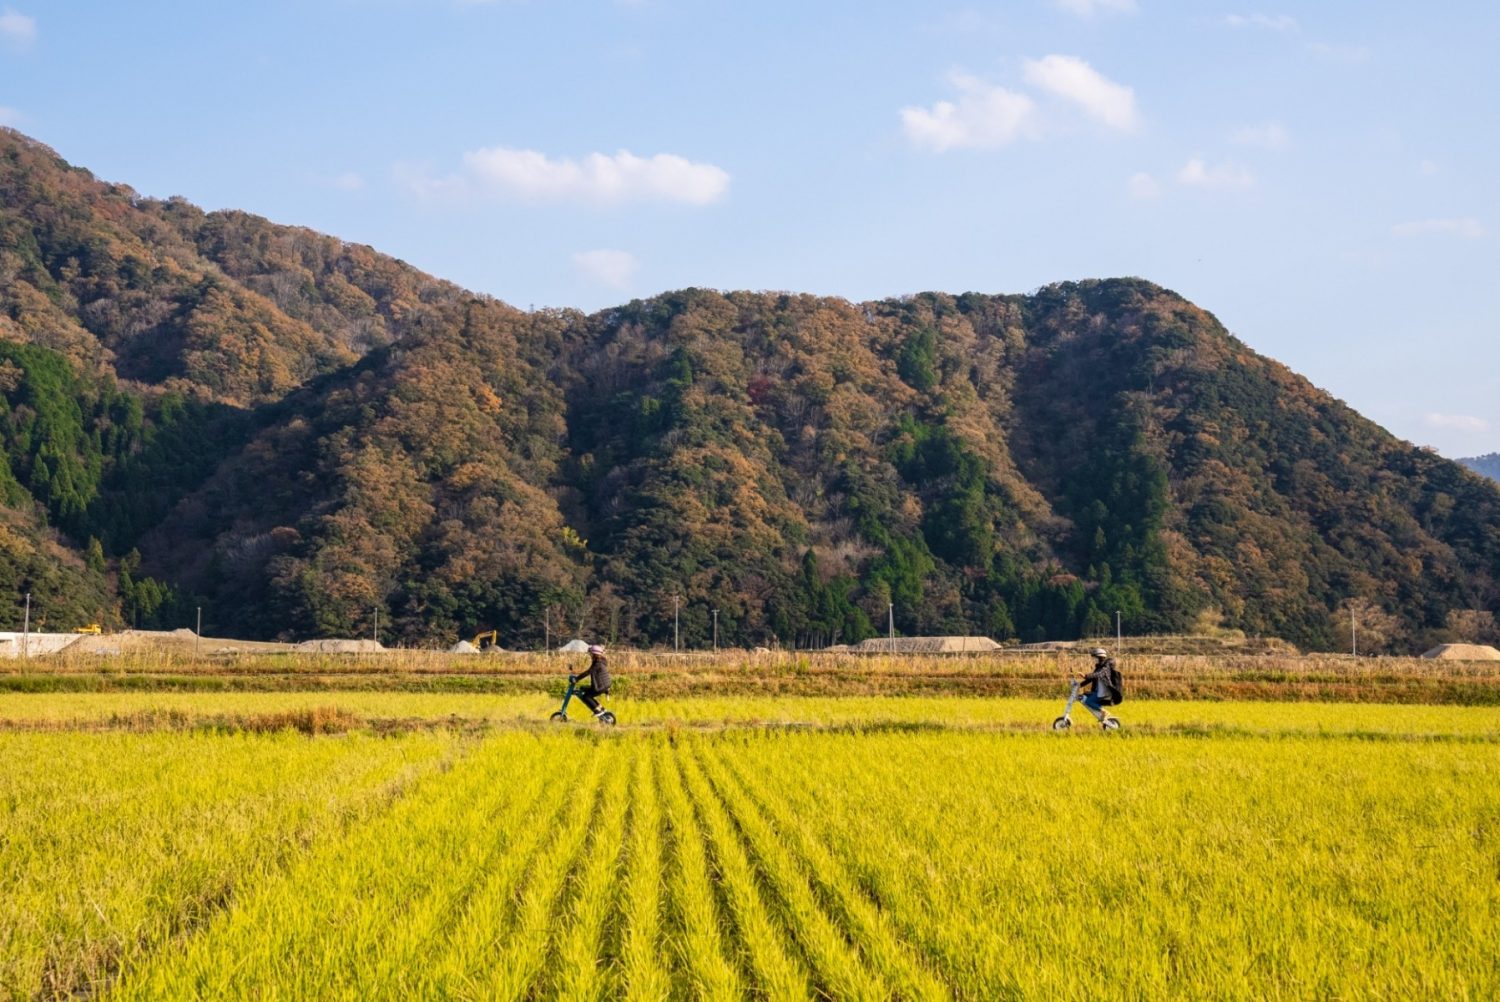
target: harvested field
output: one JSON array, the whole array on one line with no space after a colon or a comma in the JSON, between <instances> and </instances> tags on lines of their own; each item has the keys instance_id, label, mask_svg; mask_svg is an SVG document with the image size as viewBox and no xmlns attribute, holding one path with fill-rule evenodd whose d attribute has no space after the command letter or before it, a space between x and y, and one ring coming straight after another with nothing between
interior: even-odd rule
<instances>
[{"instance_id":1,"label":"harvested field","mask_svg":"<svg viewBox=\"0 0 1500 1002\"><path fill-rule=\"evenodd\" d=\"M229 730L260 731L286 729L314 732L450 728L471 731L543 725L558 700L540 693L506 695L378 692L301 692L131 693L0 693L0 730ZM623 696L605 699L624 725L636 730L756 728L834 729L904 725L957 730L1045 731L1062 707L1063 697L1051 699L895 696L845 697L692 696L660 699ZM1500 714L1488 706L1442 706L1360 703L1189 701L1147 700L1123 705L1117 711L1136 733L1352 734L1500 739Z\"/></svg>"},{"instance_id":2,"label":"harvested field","mask_svg":"<svg viewBox=\"0 0 1500 1002\"><path fill-rule=\"evenodd\" d=\"M206 654L200 658L177 651L152 651L108 656L64 653L39 659L0 661L0 692L125 691L384 691L516 694L554 691L567 671L578 671L585 662L578 656L505 653L470 654L422 651L387 651L376 653L274 653ZM911 695L1055 698L1069 675L1088 669L1088 656L1070 652L1006 652L979 655L925 656L727 652L719 655L611 654L611 665L624 693L643 698L728 694L775 696L836 696ZM1316 700L1500 705L1500 662L1333 656L1240 655L1126 655L1121 662L1130 699Z\"/></svg>"}]
</instances>

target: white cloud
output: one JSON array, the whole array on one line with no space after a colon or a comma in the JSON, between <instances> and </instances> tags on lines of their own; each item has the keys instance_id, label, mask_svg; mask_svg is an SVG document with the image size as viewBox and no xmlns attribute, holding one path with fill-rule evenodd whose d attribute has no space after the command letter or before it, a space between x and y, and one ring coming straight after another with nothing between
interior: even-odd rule
<instances>
[{"instance_id":1,"label":"white cloud","mask_svg":"<svg viewBox=\"0 0 1500 1002\"><path fill-rule=\"evenodd\" d=\"M1028 96L986 82L966 73L954 72L948 80L959 93L957 102L940 101L928 108L908 107L901 110L900 115L906 135L914 145L936 152L967 148L995 148L1036 133L1035 104Z\"/></svg>"},{"instance_id":2,"label":"white cloud","mask_svg":"<svg viewBox=\"0 0 1500 1002\"><path fill-rule=\"evenodd\" d=\"M1308 51L1320 58L1333 62L1348 64L1356 64L1365 62L1370 56L1370 50L1364 46L1354 45L1334 44L1318 42L1309 42L1306 47Z\"/></svg>"},{"instance_id":3,"label":"white cloud","mask_svg":"<svg viewBox=\"0 0 1500 1002\"><path fill-rule=\"evenodd\" d=\"M1227 161L1212 166L1208 165L1200 158L1191 158L1177 173L1178 182L1185 185L1220 190L1241 189L1253 186L1255 177L1245 168Z\"/></svg>"},{"instance_id":4,"label":"white cloud","mask_svg":"<svg viewBox=\"0 0 1500 1002\"><path fill-rule=\"evenodd\" d=\"M1129 132L1138 126L1138 117L1132 88L1113 82L1096 71L1085 61L1076 57L1053 54L1038 60L1027 60L1024 66L1024 77L1027 83L1078 105L1089 115L1113 129Z\"/></svg>"},{"instance_id":5,"label":"white cloud","mask_svg":"<svg viewBox=\"0 0 1500 1002\"><path fill-rule=\"evenodd\" d=\"M1424 416L1424 422L1429 428L1475 432L1487 432L1490 428L1489 422L1482 418L1464 415L1452 415L1436 413L1429 413Z\"/></svg>"},{"instance_id":6,"label":"white cloud","mask_svg":"<svg viewBox=\"0 0 1500 1002\"><path fill-rule=\"evenodd\" d=\"M626 289L640 266L638 260L628 252L614 249L598 249L572 254L572 262L578 271L593 281L617 289Z\"/></svg>"},{"instance_id":7,"label":"white cloud","mask_svg":"<svg viewBox=\"0 0 1500 1002\"><path fill-rule=\"evenodd\" d=\"M1233 28L1253 28L1281 32L1296 32L1299 26L1295 18L1287 15L1268 15L1261 13L1247 15L1229 14L1224 17L1224 23Z\"/></svg>"},{"instance_id":8,"label":"white cloud","mask_svg":"<svg viewBox=\"0 0 1500 1002\"><path fill-rule=\"evenodd\" d=\"M493 194L533 201L571 201L610 204L637 201L666 201L702 205L719 200L729 187L730 175L719 167L666 153L643 158L623 150L613 155L594 152L581 159L553 158L534 150L497 147L472 151L463 155L461 174L438 178L404 168L397 171L422 196L461 196Z\"/></svg>"},{"instance_id":9,"label":"white cloud","mask_svg":"<svg viewBox=\"0 0 1500 1002\"><path fill-rule=\"evenodd\" d=\"M1092 17L1096 12L1105 11L1124 13L1134 13L1138 10L1134 0L1053 0L1055 6L1081 17Z\"/></svg>"},{"instance_id":10,"label":"white cloud","mask_svg":"<svg viewBox=\"0 0 1500 1002\"><path fill-rule=\"evenodd\" d=\"M1234 131L1229 140L1235 144L1275 150L1285 148L1291 139L1285 128L1277 122L1271 122L1258 126L1246 126Z\"/></svg>"},{"instance_id":11,"label":"white cloud","mask_svg":"<svg viewBox=\"0 0 1500 1002\"><path fill-rule=\"evenodd\" d=\"M0 126L14 126L19 124L23 117L19 111L13 108L4 106L0 106Z\"/></svg>"},{"instance_id":12,"label":"white cloud","mask_svg":"<svg viewBox=\"0 0 1500 1002\"><path fill-rule=\"evenodd\" d=\"M1128 188L1132 197L1141 200L1148 200L1158 197L1161 191L1160 186L1151 174L1144 172L1137 172L1131 176L1128 182Z\"/></svg>"},{"instance_id":13,"label":"white cloud","mask_svg":"<svg viewBox=\"0 0 1500 1002\"><path fill-rule=\"evenodd\" d=\"M0 11L0 37L13 45L25 46L34 42L37 34L35 19L7 7Z\"/></svg>"},{"instance_id":14,"label":"white cloud","mask_svg":"<svg viewBox=\"0 0 1500 1002\"><path fill-rule=\"evenodd\" d=\"M333 179L331 183L334 188L344 191L355 191L362 190L365 186L365 181L360 174L353 172L346 172Z\"/></svg>"},{"instance_id":15,"label":"white cloud","mask_svg":"<svg viewBox=\"0 0 1500 1002\"><path fill-rule=\"evenodd\" d=\"M1478 220L1470 217L1436 218L1398 224L1392 227L1392 234L1402 237L1415 237L1429 235L1448 235L1471 239L1481 238L1486 234L1486 230Z\"/></svg>"}]
</instances>

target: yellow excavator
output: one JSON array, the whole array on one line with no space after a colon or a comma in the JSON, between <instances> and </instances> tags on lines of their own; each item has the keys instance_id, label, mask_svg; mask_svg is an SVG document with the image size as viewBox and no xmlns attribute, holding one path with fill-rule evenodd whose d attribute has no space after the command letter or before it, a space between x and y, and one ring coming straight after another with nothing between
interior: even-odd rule
<instances>
[{"instance_id":1,"label":"yellow excavator","mask_svg":"<svg viewBox=\"0 0 1500 1002\"><path fill-rule=\"evenodd\" d=\"M92 623L84 626L76 627L72 632L83 635L100 635L103 631L100 623Z\"/></svg>"},{"instance_id":2,"label":"yellow excavator","mask_svg":"<svg viewBox=\"0 0 1500 1002\"><path fill-rule=\"evenodd\" d=\"M498 630L491 630L475 634L471 641L472 645L481 650L486 650L492 647L498 647Z\"/></svg>"}]
</instances>

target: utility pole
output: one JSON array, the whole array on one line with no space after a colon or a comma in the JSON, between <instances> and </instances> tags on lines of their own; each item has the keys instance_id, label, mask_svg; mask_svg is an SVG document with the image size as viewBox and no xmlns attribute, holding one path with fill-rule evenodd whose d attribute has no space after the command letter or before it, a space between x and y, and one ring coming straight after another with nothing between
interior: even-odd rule
<instances>
[{"instance_id":1,"label":"utility pole","mask_svg":"<svg viewBox=\"0 0 1500 1002\"><path fill-rule=\"evenodd\" d=\"M197 606L197 624L195 634L194 659L197 660L199 656L199 647L201 640L201 635L202 631L201 624L201 606Z\"/></svg>"},{"instance_id":2,"label":"utility pole","mask_svg":"<svg viewBox=\"0 0 1500 1002\"><path fill-rule=\"evenodd\" d=\"M1352 602L1350 607L1351 625L1351 652L1353 656L1357 657L1357 619L1355 610Z\"/></svg>"},{"instance_id":3,"label":"utility pole","mask_svg":"<svg viewBox=\"0 0 1500 1002\"><path fill-rule=\"evenodd\" d=\"M718 649L718 611L716 607L712 610L713 622L713 650L716 655Z\"/></svg>"},{"instance_id":4,"label":"utility pole","mask_svg":"<svg viewBox=\"0 0 1500 1002\"><path fill-rule=\"evenodd\" d=\"M680 597L674 593L674 653L680 653Z\"/></svg>"},{"instance_id":5,"label":"utility pole","mask_svg":"<svg viewBox=\"0 0 1500 1002\"><path fill-rule=\"evenodd\" d=\"M544 653L551 653L550 642L550 606L544 609Z\"/></svg>"},{"instance_id":6,"label":"utility pole","mask_svg":"<svg viewBox=\"0 0 1500 1002\"><path fill-rule=\"evenodd\" d=\"M1122 637L1121 614L1120 610L1116 610L1117 632L1117 655L1122 645Z\"/></svg>"},{"instance_id":7,"label":"utility pole","mask_svg":"<svg viewBox=\"0 0 1500 1002\"><path fill-rule=\"evenodd\" d=\"M888 603L888 652L894 652L894 626L893 603Z\"/></svg>"},{"instance_id":8,"label":"utility pole","mask_svg":"<svg viewBox=\"0 0 1500 1002\"><path fill-rule=\"evenodd\" d=\"M379 645L379 608L377 607L374 611L374 619L373 638L376 645Z\"/></svg>"},{"instance_id":9,"label":"utility pole","mask_svg":"<svg viewBox=\"0 0 1500 1002\"><path fill-rule=\"evenodd\" d=\"M25 596L25 611L23 625L23 658L29 657L29 613L31 601L31 595L28 591Z\"/></svg>"}]
</instances>

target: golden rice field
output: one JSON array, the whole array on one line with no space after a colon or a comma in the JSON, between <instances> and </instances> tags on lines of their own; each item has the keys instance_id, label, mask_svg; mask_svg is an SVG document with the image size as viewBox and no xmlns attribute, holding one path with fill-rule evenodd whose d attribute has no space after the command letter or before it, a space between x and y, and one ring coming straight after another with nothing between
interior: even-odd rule
<instances>
[{"instance_id":1,"label":"golden rice field","mask_svg":"<svg viewBox=\"0 0 1500 1002\"><path fill-rule=\"evenodd\" d=\"M0 995L8 998L669 999L1495 998L1500 990L1493 931L1500 927L1500 713L1485 707L1141 702L1122 705L1123 733L1048 731L1061 701L894 698L614 700L623 726L544 725L547 696L296 693L0 695ZM313 735L244 724L325 707L345 715L341 733Z\"/></svg>"}]
</instances>

